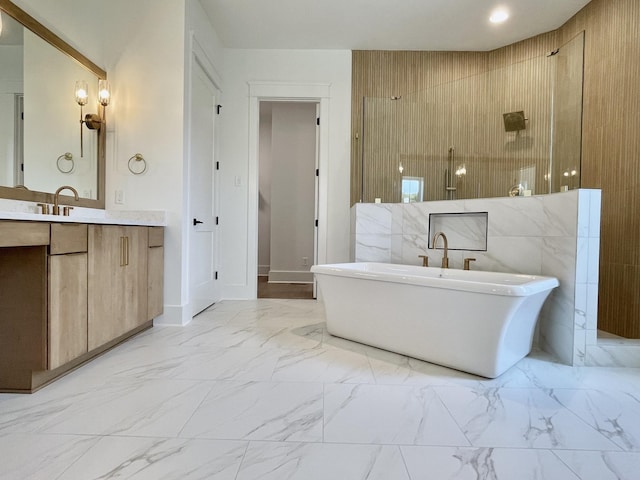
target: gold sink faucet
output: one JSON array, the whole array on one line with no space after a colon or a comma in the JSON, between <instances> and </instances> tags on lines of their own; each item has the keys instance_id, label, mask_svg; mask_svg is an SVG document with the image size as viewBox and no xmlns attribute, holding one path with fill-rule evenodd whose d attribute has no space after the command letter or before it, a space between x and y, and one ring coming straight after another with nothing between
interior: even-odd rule
<instances>
[{"instance_id":1,"label":"gold sink faucet","mask_svg":"<svg viewBox=\"0 0 640 480\"><path fill-rule=\"evenodd\" d=\"M74 187L68 186L62 186L57 189L54 196L53 215L60 215L59 199L59 195L61 191L67 189L73 192L75 197L75 200L78 201L79 197L78 193ZM69 215L69 210L73 207L64 207L65 215Z\"/></svg>"},{"instance_id":2,"label":"gold sink faucet","mask_svg":"<svg viewBox=\"0 0 640 480\"><path fill-rule=\"evenodd\" d=\"M444 244L444 253L442 261L442 268L449 268L448 251L448 241L446 235L441 231L439 232L438 232L434 235L432 245L435 250L437 242L437 241L439 237L442 237Z\"/></svg>"}]
</instances>

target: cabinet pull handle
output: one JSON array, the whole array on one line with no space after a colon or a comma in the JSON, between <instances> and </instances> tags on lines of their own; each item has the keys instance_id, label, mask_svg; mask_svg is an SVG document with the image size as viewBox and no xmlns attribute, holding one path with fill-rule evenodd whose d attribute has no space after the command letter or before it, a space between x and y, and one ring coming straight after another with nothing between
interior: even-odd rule
<instances>
[{"instance_id":1,"label":"cabinet pull handle","mask_svg":"<svg viewBox=\"0 0 640 480\"><path fill-rule=\"evenodd\" d=\"M125 265L129 265L129 240L128 236L126 237L125 238Z\"/></svg>"},{"instance_id":2,"label":"cabinet pull handle","mask_svg":"<svg viewBox=\"0 0 640 480\"><path fill-rule=\"evenodd\" d=\"M124 237L121 236L120 239L120 266L124 266L125 265L124 250Z\"/></svg>"}]
</instances>

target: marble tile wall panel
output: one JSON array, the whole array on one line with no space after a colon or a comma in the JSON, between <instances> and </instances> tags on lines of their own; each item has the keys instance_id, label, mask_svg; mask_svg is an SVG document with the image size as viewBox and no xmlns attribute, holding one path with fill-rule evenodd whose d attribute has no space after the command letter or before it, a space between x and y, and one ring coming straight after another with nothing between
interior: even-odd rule
<instances>
[{"instance_id":1,"label":"marble tile wall panel","mask_svg":"<svg viewBox=\"0 0 640 480\"><path fill-rule=\"evenodd\" d=\"M464 204L462 201L458 202L454 201L437 201L435 202L426 202L406 204L401 204L403 208L402 234L409 235L429 235L429 214L434 213L460 213L464 211Z\"/></svg>"},{"instance_id":2,"label":"marble tile wall panel","mask_svg":"<svg viewBox=\"0 0 640 480\"><path fill-rule=\"evenodd\" d=\"M581 198L581 207L588 205L587 211L579 216L579 237L586 245L583 249L585 253L585 283L587 294L584 328L577 322L576 327L576 344L580 343L576 350L581 349L584 353L583 365L592 366L640 366L640 344L631 340L626 340L619 342L613 342L609 340L598 341L597 332L599 269L601 194L599 190L581 190L581 194L588 198L588 203ZM584 220L584 225L582 219L588 217L588 221Z\"/></svg>"},{"instance_id":3,"label":"marble tile wall panel","mask_svg":"<svg viewBox=\"0 0 640 480\"><path fill-rule=\"evenodd\" d=\"M355 256L355 262L376 262L391 263L391 235L387 234L365 234L357 235L356 233Z\"/></svg>"},{"instance_id":4,"label":"marble tile wall panel","mask_svg":"<svg viewBox=\"0 0 640 480\"><path fill-rule=\"evenodd\" d=\"M355 220L355 233L358 235L387 235L391 233L392 221L392 204L362 204L357 213Z\"/></svg>"}]
</instances>

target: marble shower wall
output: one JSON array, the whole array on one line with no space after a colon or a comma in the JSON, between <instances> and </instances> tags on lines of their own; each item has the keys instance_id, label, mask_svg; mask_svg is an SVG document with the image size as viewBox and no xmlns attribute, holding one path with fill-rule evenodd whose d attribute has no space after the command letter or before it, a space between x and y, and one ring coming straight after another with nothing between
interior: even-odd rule
<instances>
[{"instance_id":1,"label":"marble shower wall","mask_svg":"<svg viewBox=\"0 0 640 480\"><path fill-rule=\"evenodd\" d=\"M442 250L429 249L429 213L488 212L487 251L450 250L449 255L450 268L462 268L464 257L476 258L471 268L477 270L556 276L561 283L546 302L540 317L538 343L540 347L555 354L562 362L572 365L585 365L591 363L589 349L596 348L600 215L600 191L583 189L547 195L526 197L476 199L405 204L355 204L352 208L352 260L358 262L378 262L421 265L420 255L428 254L430 265L439 266L442 259ZM452 239L465 233L452 230L462 222L451 222L450 226L441 228Z\"/></svg>"}]
</instances>

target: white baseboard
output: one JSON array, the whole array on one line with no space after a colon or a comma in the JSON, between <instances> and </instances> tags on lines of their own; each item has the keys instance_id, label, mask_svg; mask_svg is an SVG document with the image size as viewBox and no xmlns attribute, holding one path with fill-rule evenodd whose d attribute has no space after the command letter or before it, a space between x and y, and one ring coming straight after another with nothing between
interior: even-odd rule
<instances>
[{"instance_id":1,"label":"white baseboard","mask_svg":"<svg viewBox=\"0 0 640 480\"><path fill-rule=\"evenodd\" d=\"M179 326L187 325L192 319L191 313L189 305L164 305L164 310L163 314L153 319L154 325Z\"/></svg>"},{"instance_id":2,"label":"white baseboard","mask_svg":"<svg viewBox=\"0 0 640 480\"><path fill-rule=\"evenodd\" d=\"M270 265L258 265L258 276L268 276L269 274L270 269Z\"/></svg>"},{"instance_id":3,"label":"white baseboard","mask_svg":"<svg viewBox=\"0 0 640 480\"><path fill-rule=\"evenodd\" d=\"M269 273L269 283L313 283L313 274L309 271L281 271L271 270Z\"/></svg>"}]
</instances>

